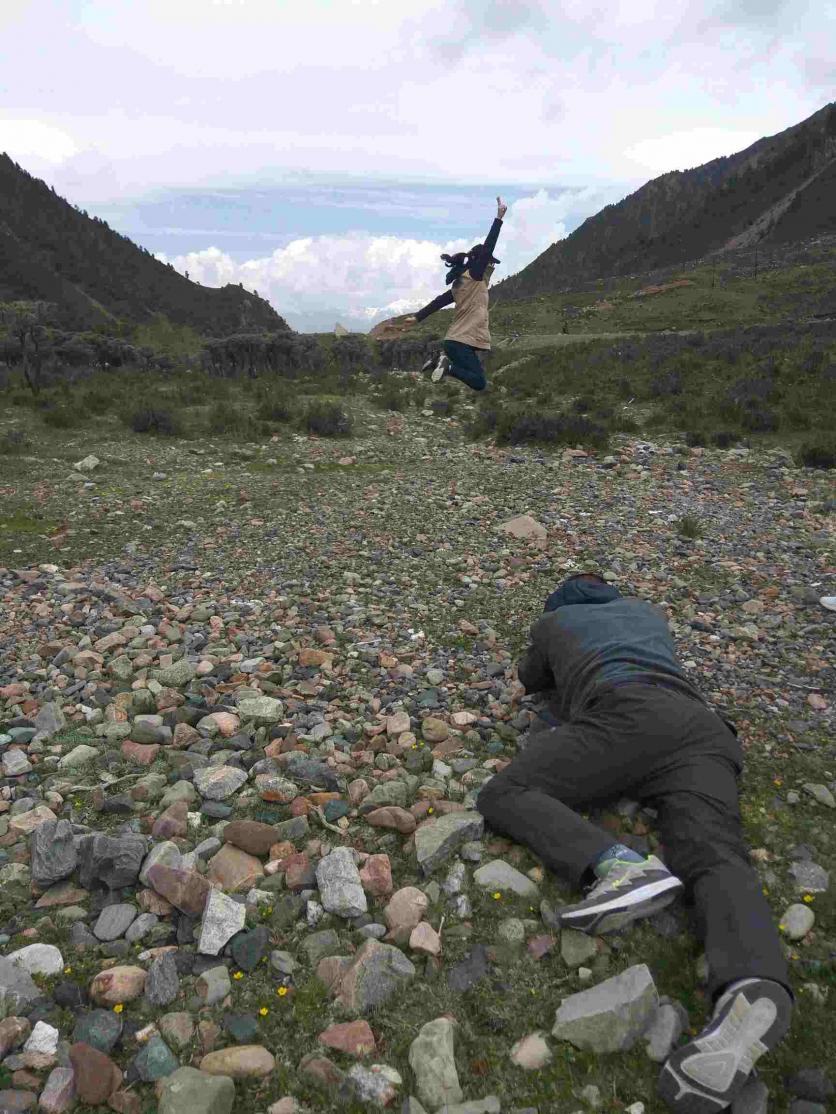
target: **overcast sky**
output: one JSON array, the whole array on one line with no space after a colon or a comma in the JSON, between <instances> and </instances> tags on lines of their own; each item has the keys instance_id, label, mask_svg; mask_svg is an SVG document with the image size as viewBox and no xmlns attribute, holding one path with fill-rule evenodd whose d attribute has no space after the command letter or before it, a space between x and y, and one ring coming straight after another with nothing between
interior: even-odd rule
<instances>
[{"instance_id":1,"label":"overcast sky","mask_svg":"<svg viewBox=\"0 0 836 1114\"><path fill-rule=\"evenodd\" d=\"M298 328L333 326L334 314L355 328L413 306L436 293L443 276L438 251L482 238L490 221L493 195L501 188L513 202L501 241L499 277L516 270L599 208L666 170L689 168L796 123L836 97L836 27L831 0L542 0L0 0L0 148L65 195L204 282L242 281L270 299Z\"/></svg>"}]
</instances>

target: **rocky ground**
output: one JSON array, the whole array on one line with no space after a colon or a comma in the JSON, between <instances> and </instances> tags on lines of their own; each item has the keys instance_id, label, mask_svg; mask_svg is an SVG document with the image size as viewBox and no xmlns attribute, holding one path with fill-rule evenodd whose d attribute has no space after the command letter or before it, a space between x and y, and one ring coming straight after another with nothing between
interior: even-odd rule
<instances>
[{"instance_id":1,"label":"rocky ground","mask_svg":"<svg viewBox=\"0 0 836 1114\"><path fill-rule=\"evenodd\" d=\"M169 1114L390 1109L457 1112L658 1111L654 1079L668 1049L705 1021L704 972L685 909L675 908L620 936L596 939L557 929L553 909L571 896L524 850L486 832L473 804L480 785L523 745L535 706L521 695L511 667L546 593L568 572L588 567L667 607L687 669L711 700L738 724L748 752L742 807L749 840L791 959L799 1013L790 1039L766 1060L744 1106L815 1114L833 1102L834 886L834 616L817 601L833 591L832 473L798 470L780 450L718 452L624 439L609 456L500 450L466 443L456 422L419 415L369 418L356 441L336 443L289 437L264 446L58 439L31 456L0 462L0 990L0 1111L111 1109ZM656 848L651 814L624 799L596 819L637 849ZM532 516L516 536L503 526L518 515Z\"/></svg>"}]
</instances>

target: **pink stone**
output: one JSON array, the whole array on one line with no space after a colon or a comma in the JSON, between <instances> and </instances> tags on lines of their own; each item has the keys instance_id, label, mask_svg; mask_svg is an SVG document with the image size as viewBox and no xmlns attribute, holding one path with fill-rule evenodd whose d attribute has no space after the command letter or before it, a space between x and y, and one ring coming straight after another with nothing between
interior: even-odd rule
<instances>
[{"instance_id":1,"label":"pink stone","mask_svg":"<svg viewBox=\"0 0 836 1114\"><path fill-rule=\"evenodd\" d=\"M264 877L264 869L259 859L230 844L225 844L208 863L207 879L211 882L217 882L226 890L233 892L251 888L259 878Z\"/></svg>"},{"instance_id":2,"label":"pink stone","mask_svg":"<svg viewBox=\"0 0 836 1114\"><path fill-rule=\"evenodd\" d=\"M123 757L139 765L147 766L153 763L160 749L160 744L143 744L137 743L129 739L127 739L122 742L121 750Z\"/></svg>"},{"instance_id":3,"label":"pink stone","mask_svg":"<svg viewBox=\"0 0 836 1114\"><path fill-rule=\"evenodd\" d=\"M47 1114L64 1114L74 1102L75 1098L74 1072L72 1068L56 1067L51 1072L39 1097L39 1109Z\"/></svg>"},{"instance_id":4,"label":"pink stone","mask_svg":"<svg viewBox=\"0 0 836 1114\"><path fill-rule=\"evenodd\" d=\"M412 931L422 920L429 905L429 899L423 892L415 887L404 887L393 894L383 913L384 919L390 930L389 938L403 944L408 940Z\"/></svg>"},{"instance_id":5,"label":"pink stone","mask_svg":"<svg viewBox=\"0 0 836 1114\"><path fill-rule=\"evenodd\" d=\"M368 783L363 778L358 778L351 781L348 785L348 794L350 802L354 805L359 805L364 798L369 794L370 790Z\"/></svg>"},{"instance_id":6,"label":"pink stone","mask_svg":"<svg viewBox=\"0 0 836 1114\"><path fill-rule=\"evenodd\" d=\"M367 859L359 873L363 889L372 896L386 896L392 893L393 889L391 866L388 854L371 854Z\"/></svg>"},{"instance_id":7,"label":"pink stone","mask_svg":"<svg viewBox=\"0 0 836 1114\"><path fill-rule=\"evenodd\" d=\"M409 938L409 945L410 949L426 955L437 956L441 951L441 938L428 922L423 921L414 927Z\"/></svg>"},{"instance_id":8,"label":"pink stone","mask_svg":"<svg viewBox=\"0 0 836 1114\"><path fill-rule=\"evenodd\" d=\"M186 836L188 832L188 824L187 820L188 810L188 804L184 801L176 801L157 818L152 828L152 835L166 840L173 837Z\"/></svg>"},{"instance_id":9,"label":"pink stone","mask_svg":"<svg viewBox=\"0 0 836 1114\"><path fill-rule=\"evenodd\" d=\"M111 1006L132 1001L141 995L144 989L147 973L143 968L132 966L117 966L101 972L92 979L89 991L91 999L99 1005Z\"/></svg>"},{"instance_id":10,"label":"pink stone","mask_svg":"<svg viewBox=\"0 0 836 1114\"><path fill-rule=\"evenodd\" d=\"M384 806L366 814L366 820L371 826L396 830L406 835L410 835L415 831L416 825L415 817L405 809L395 806Z\"/></svg>"},{"instance_id":11,"label":"pink stone","mask_svg":"<svg viewBox=\"0 0 836 1114\"><path fill-rule=\"evenodd\" d=\"M329 1047L356 1057L361 1057L375 1050L375 1038L369 1025L364 1019L350 1022L333 1024L319 1034L318 1039L321 1043Z\"/></svg>"}]
</instances>

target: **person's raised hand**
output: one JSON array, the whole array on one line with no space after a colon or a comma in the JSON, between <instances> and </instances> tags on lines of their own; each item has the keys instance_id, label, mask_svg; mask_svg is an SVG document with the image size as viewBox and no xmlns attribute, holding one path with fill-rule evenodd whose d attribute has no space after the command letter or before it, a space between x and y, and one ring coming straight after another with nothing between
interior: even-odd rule
<instances>
[{"instance_id":1,"label":"person's raised hand","mask_svg":"<svg viewBox=\"0 0 836 1114\"><path fill-rule=\"evenodd\" d=\"M507 212L507 206L502 200L500 196L497 196L497 219L502 220Z\"/></svg>"},{"instance_id":2,"label":"person's raised hand","mask_svg":"<svg viewBox=\"0 0 836 1114\"><path fill-rule=\"evenodd\" d=\"M417 322L415 315L408 315L404 317L397 317L388 319L377 324L370 332L370 336L376 340L385 340L396 339L403 333L414 326Z\"/></svg>"}]
</instances>

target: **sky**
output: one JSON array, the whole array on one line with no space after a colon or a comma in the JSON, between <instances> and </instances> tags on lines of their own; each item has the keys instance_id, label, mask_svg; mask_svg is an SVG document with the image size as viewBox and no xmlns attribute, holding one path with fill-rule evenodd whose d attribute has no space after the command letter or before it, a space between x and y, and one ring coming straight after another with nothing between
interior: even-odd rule
<instances>
[{"instance_id":1,"label":"sky","mask_svg":"<svg viewBox=\"0 0 836 1114\"><path fill-rule=\"evenodd\" d=\"M497 279L515 272L606 204L618 200L652 177L730 153L802 120L836 97L836 25L829 0L305 0L0 0L0 148L72 201L208 286L237 281L260 291L296 329L331 329L337 320L356 330L423 304L444 287L440 251L467 247L485 237L500 192L510 205L499 245Z\"/></svg>"}]
</instances>

